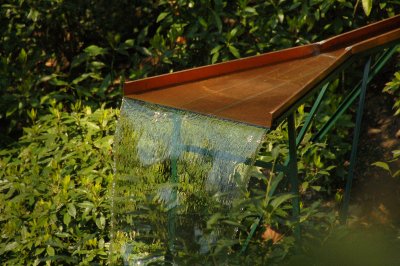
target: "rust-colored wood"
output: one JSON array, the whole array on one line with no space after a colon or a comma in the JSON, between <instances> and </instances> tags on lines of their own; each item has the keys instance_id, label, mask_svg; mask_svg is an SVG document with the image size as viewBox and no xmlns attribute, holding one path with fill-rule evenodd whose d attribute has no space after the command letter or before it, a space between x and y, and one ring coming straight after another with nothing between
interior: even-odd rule
<instances>
[{"instance_id":1,"label":"rust-colored wood","mask_svg":"<svg viewBox=\"0 0 400 266\"><path fill-rule=\"evenodd\" d=\"M125 83L124 93L127 97L175 108L218 117L264 127L271 127L275 119L282 115L293 104L325 78L334 70L353 55L396 41L400 41L400 15L333 37L321 42L231 61L143 79Z\"/></svg>"},{"instance_id":2,"label":"rust-colored wood","mask_svg":"<svg viewBox=\"0 0 400 266\"><path fill-rule=\"evenodd\" d=\"M304 57L310 56L317 51L315 51L315 45L311 44L302 46L264 54L230 61L181 71L173 73L156 76L134 81L127 82L124 90L124 94L127 95L146 91L167 86L184 83L227 74L238 71L254 68L265 65L272 64Z\"/></svg>"},{"instance_id":3,"label":"rust-colored wood","mask_svg":"<svg viewBox=\"0 0 400 266\"><path fill-rule=\"evenodd\" d=\"M400 28L400 14L391 18L374 23L368 25L339 35L328 39L324 41L318 42L321 48L321 52L338 49L345 47L351 47L355 44L368 40L371 38L378 37L382 34Z\"/></svg>"}]
</instances>

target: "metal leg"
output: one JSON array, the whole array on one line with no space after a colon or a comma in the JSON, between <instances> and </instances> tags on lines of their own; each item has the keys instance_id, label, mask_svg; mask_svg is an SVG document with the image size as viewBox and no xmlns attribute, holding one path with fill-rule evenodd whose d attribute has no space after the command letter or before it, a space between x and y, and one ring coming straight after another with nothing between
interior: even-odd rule
<instances>
[{"instance_id":1,"label":"metal leg","mask_svg":"<svg viewBox=\"0 0 400 266\"><path fill-rule=\"evenodd\" d=\"M298 187L297 166L297 157L296 150L303 139L308 129L315 114L318 110L320 105L330 83L326 83L322 88L304 124L296 138L295 126L293 113L288 117L289 149L289 158L285 161L284 165L278 166L279 167L278 171L288 172L292 192L297 196L293 201L293 217L297 224L295 230L295 234L296 238L300 239L300 228L299 224L300 204ZM364 78L346 98L335 113L329 120L312 139L312 141L319 141L333 126L337 120L352 104L359 95L362 88L366 89L367 84L380 72L383 67L396 51L399 46L390 47L377 61L372 68L370 75L364 71ZM354 163L352 163L350 169L346 187L345 201L342 212L342 217L345 217L347 213L348 205L354 169ZM254 234L255 230L262 218L263 217L258 217L252 225L250 232L240 252L244 253L250 240ZM256 161L254 165L267 168L273 164L260 161ZM354 143L356 141L358 145L358 136L355 141L353 138L353 147L351 161L355 161L356 153ZM357 111L361 116L362 119L362 112ZM365 99L365 91L364 96L359 98ZM344 79L344 75L342 72L342 79ZM370 58L367 63L370 65ZM364 99L361 104L364 105ZM359 128L357 133L359 136ZM370 68L368 65L368 72Z\"/></svg>"},{"instance_id":2,"label":"metal leg","mask_svg":"<svg viewBox=\"0 0 400 266\"><path fill-rule=\"evenodd\" d=\"M288 126L289 148L289 153L288 174L291 186L291 192L296 196L292 200L292 213L293 219L296 223L295 228L295 232L294 232L296 239L300 240L300 230L299 219L300 211L299 188L298 176L297 165L297 155L296 138L296 134L295 121L294 112L288 116Z\"/></svg>"},{"instance_id":3,"label":"metal leg","mask_svg":"<svg viewBox=\"0 0 400 266\"><path fill-rule=\"evenodd\" d=\"M166 262L173 263L173 259L175 252L175 247L176 225L176 215L177 193L177 184L179 180L178 171L178 161L180 153L180 133L181 121L179 117L175 117L174 120L172 136L173 137L172 141L171 164L171 174L170 178L171 188L171 196L169 204L172 205L168 212L168 223L167 227L168 233L168 249L165 258Z\"/></svg>"},{"instance_id":4,"label":"metal leg","mask_svg":"<svg viewBox=\"0 0 400 266\"><path fill-rule=\"evenodd\" d=\"M322 87L322 88L320 92L305 121L303 126L300 131L296 139L296 147L298 147L303 139L307 131L308 130L315 115L318 110L321 103L326 92L328 87L329 87L329 82Z\"/></svg>"},{"instance_id":5,"label":"metal leg","mask_svg":"<svg viewBox=\"0 0 400 266\"><path fill-rule=\"evenodd\" d=\"M358 145L362 119L365 100L366 92L367 87L371 61L371 57L370 57L364 67L363 77L358 107L357 110L356 122L353 139L348 176L347 178L345 191L344 200L341 212L341 217L342 224L346 222L351 190L353 177L357 154L357 147Z\"/></svg>"},{"instance_id":6,"label":"metal leg","mask_svg":"<svg viewBox=\"0 0 400 266\"><path fill-rule=\"evenodd\" d=\"M360 87L362 86L362 82L359 82L354 89L350 92L339 106L336 111L331 117L312 138L312 142L317 142L321 140L330 130L334 125L340 116L342 116L354 102L360 94ZM381 71L384 66L397 50L399 46L395 46L388 49L376 62L372 68L369 77L368 75L367 84Z\"/></svg>"},{"instance_id":7,"label":"metal leg","mask_svg":"<svg viewBox=\"0 0 400 266\"><path fill-rule=\"evenodd\" d=\"M288 126L289 148L289 158L285 161L284 168L288 169L287 171L289 178L291 186L291 191L296 197L292 199L292 212L293 220L296 222L294 234L297 240L301 239L300 238L300 227L299 222L300 206L298 185L297 168L297 151L296 136L295 119L293 113L288 116ZM262 217L257 217L250 228L250 232L244 243L240 252L242 254L245 252L251 239L255 233L257 227L262 219Z\"/></svg>"},{"instance_id":8,"label":"metal leg","mask_svg":"<svg viewBox=\"0 0 400 266\"><path fill-rule=\"evenodd\" d=\"M251 239L255 233L257 228L259 225L262 218L263 217L257 217L251 226L249 235L247 237L241 249L240 254L243 254L246 250Z\"/></svg>"}]
</instances>

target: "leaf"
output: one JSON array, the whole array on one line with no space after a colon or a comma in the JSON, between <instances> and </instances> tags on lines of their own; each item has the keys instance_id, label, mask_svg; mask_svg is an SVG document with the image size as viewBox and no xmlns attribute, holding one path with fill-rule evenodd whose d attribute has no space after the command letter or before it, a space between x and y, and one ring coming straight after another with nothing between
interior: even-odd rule
<instances>
[{"instance_id":1,"label":"leaf","mask_svg":"<svg viewBox=\"0 0 400 266\"><path fill-rule=\"evenodd\" d=\"M85 53L86 53L93 57L98 55L102 55L106 53L107 51L107 49L99 47L100 46L93 45L91 45L89 46L84 49Z\"/></svg>"},{"instance_id":2,"label":"leaf","mask_svg":"<svg viewBox=\"0 0 400 266\"><path fill-rule=\"evenodd\" d=\"M367 15L365 16L369 16L371 12L372 8L373 0L362 0L362 5L364 12Z\"/></svg>"},{"instance_id":3,"label":"leaf","mask_svg":"<svg viewBox=\"0 0 400 266\"><path fill-rule=\"evenodd\" d=\"M201 26L202 25L206 30L208 27L208 25L206 21L203 17L199 17L198 20Z\"/></svg>"},{"instance_id":4,"label":"leaf","mask_svg":"<svg viewBox=\"0 0 400 266\"><path fill-rule=\"evenodd\" d=\"M392 151L393 157L394 158L396 158L400 156L400 150L394 150Z\"/></svg>"},{"instance_id":5,"label":"leaf","mask_svg":"<svg viewBox=\"0 0 400 266\"><path fill-rule=\"evenodd\" d=\"M271 151L271 155L274 160L276 160L278 157L281 151L279 146L275 146Z\"/></svg>"},{"instance_id":6,"label":"leaf","mask_svg":"<svg viewBox=\"0 0 400 266\"><path fill-rule=\"evenodd\" d=\"M138 49L143 55L152 56L152 53L145 47L139 47Z\"/></svg>"},{"instance_id":7,"label":"leaf","mask_svg":"<svg viewBox=\"0 0 400 266\"><path fill-rule=\"evenodd\" d=\"M23 64L25 64L27 60L27 54L25 50L25 49L22 48L18 56L18 61Z\"/></svg>"},{"instance_id":8,"label":"leaf","mask_svg":"<svg viewBox=\"0 0 400 266\"><path fill-rule=\"evenodd\" d=\"M231 38L236 36L236 35L238 32L239 28L237 27L233 28L230 32L231 33L229 33Z\"/></svg>"},{"instance_id":9,"label":"leaf","mask_svg":"<svg viewBox=\"0 0 400 266\"><path fill-rule=\"evenodd\" d=\"M284 14L282 10L279 10L278 13L278 18L280 23L283 23L284 19L285 15L284 17Z\"/></svg>"},{"instance_id":10,"label":"leaf","mask_svg":"<svg viewBox=\"0 0 400 266\"><path fill-rule=\"evenodd\" d=\"M158 15L160 16L158 16L156 21L157 23L161 21L165 18L171 13L168 12L163 12Z\"/></svg>"},{"instance_id":11,"label":"leaf","mask_svg":"<svg viewBox=\"0 0 400 266\"><path fill-rule=\"evenodd\" d=\"M219 32L221 33L222 29L222 23L220 17L215 11L211 9L211 13L213 14L214 20L215 20L218 31Z\"/></svg>"},{"instance_id":12,"label":"leaf","mask_svg":"<svg viewBox=\"0 0 400 266\"><path fill-rule=\"evenodd\" d=\"M83 208L87 208L91 209L94 208L94 204L93 203L88 201L84 201L84 202L78 204L79 207Z\"/></svg>"},{"instance_id":13,"label":"leaf","mask_svg":"<svg viewBox=\"0 0 400 266\"><path fill-rule=\"evenodd\" d=\"M400 170L397 171L391 176L396 177L400 176Z\"/></svg>"},{"instance_id":14,"label":"leaf","mask_svg":"<svg viewBox=\"0 0 400 266\"><path fill-rule=\"evenodd\" d=\"M229 220L224 220L221 222L228 225L232 225L236 227L243 227L243 225L238 222Z\"/></svg>"},{"instance_id":15,"label":"leaf","mask_svg":"<svg viewBox=\"0 0 400 266\"><path fill-rule=\"evenodd\" d=\"M218 45L216 46L211 50L210 54L212 55L219 52L220 50L223 46L222 45Z\"/></svg>"},{"instance_id":16,"label":"leaf","mask_svg":"<svg viewBox=\"0 0 400 266\"><path fill-rule=\"evenodd\" d=\"M8 243L5 247L4 250L5 252L14 250L15 249L20 245L16 242L10 242L12 243Z\"/></svg>"},{"instance_id":17,"label":"leaf","mask_svg":"<svg viewBox=\"0 0 400 266\"><path fill-rule=\"evenodd\" d=\"M71 234L64 232L57 232L54 234L58 237L63 238L71 237Z\"/></svg>"},{"instance_id":18,"label":"leaf","mask_svg":"<svg viewBox=\"0 0 400 266\"><path fill-rule=\"evenodd\" d=\"M207 229L208 229L212 228L213 225L223 218L223 217L222 213L216 212L218 213L213 214L209 219L207 222Z\"/></svg>"},{"instance_id":19,"label":"leaf","mask_svg":"<svg viewBox=\"0 0 400 266\"><path fill-rule=\"evenodd\" d=\"M310 184L306 181L304 182L303 182L301 186L302 190L302 191L306 191L308 189L309 185Z\"/></svg>"},{"instance_id":20,"label":"leaf","mask_svg":"<svg viewBox=\"0 0 400 266\"><path fill-rule=\"evenodd\" d=\"M91 76L90 74L92 73L85 73L81 75L76 78L72 81L73 82L71 83L76 85L82 81L85 80Z\"/></svg>"},{"instance_id":21,"label":"leaf","mask_svg":"<svg viewBox=\"0 0 400 266\"><path fill-rule=\"evenodd\" d=\"M66 212L63 216L63 220L64 224L68 226L70 224L71 220L71 216L67 213Z\"/></svg>"},{"instance_id":22,"label":"leaf","mask_svg":"<svg viewBox=\"0 0 400 266\"><path fill-rule=\"evenodd\" d=\"M35 254L35 256L39 255L46 249L44 248L37 248L34 254Z\"/></svg>"},{"instance_id":23,"label":"leaf","mask_svg":"<svg viewBox=\"0 0 400 266\"><path fill-rule=\"evenodd\" d=\"M268 196L271 197L272 197L275 192L276 189L281 181L282 181L283 177L283 173L279 173L278 175L272 177L272 181L270 185L270 187L268 191Z\"/></svg>"},{"instance_id":24,"label":"leaf","mask_svg":"<svg viewBox=\"0 0 400 266\"><path fill-rule=\"evenodd\" d=\"M211 62L213 64L217 62L219 58L219 54L220 56L219 52L217 52L213 54Z\"/></svg>"},{"instance_id":25,"label":"leaf","mask_svg":"<svg viewBox=\"0 0 400 266\"><path fill-rule=\"evenodd\" d=\"M382 168L390 172L390 170L389 165L385 162L381 162L379 161L372 164L372 165Z\"/></svg>"},{"instance_id":26,"label":"leaf","mask_svg":"<svg viewBox=\"0 0 400 266\"><path fill-rule=\"evenodd\" d=\"M128 39L123 43L128 47L133 47L134 45L134 41L136 40L132 39Z\"/></svg>"},{"instance_id":27,"label":"leaf","mask_svg":"<svg viewBox=\"0 0 400 266\"><path fill-rule=\"evenodd\" d=\"M320 186L312 186L310 187L316 191L321 191L322 187Z\"/></svg>"},{"instance_id":28,"label":"leaf","mask_svg":"<svg viewBox=\"0 0 400 266\"><path fill-rule=\"evenodd\" d=\"M229 50L232 54L233 55L237 58L240 58L240 54L238 50L234 46L230 45L228 47Z\"/></svg>"},{"instance_id":29,"label":"leaf","mask_svg":"<svg viewBox=\"0 0 400 266\"><path fill-rule=\"evenodd\" d=\"M71 63L71 69L76 67L78 66L87 60L88 60L88 54L82 53L73 58L72 62Z\"/></svg>"},{"instance_id":30,"label":"leaf","mask_svg":"<svg viewBox=\"0 0 400 266\"><path fill-rule=\"evenodd\" d=\"M106 221L104 216L102 214L99 219L98 217L96 220L96 224L99 229L104 229L105 227Z\"/></svg>"},{"instance_id":31,"label":"leaf","mask_svg":"<svg viewBox=\"0 0 400 266\"><path fill-rule=\"evenodd\" d=\"M66 82L62 80L56 79L58 78L54 78L52 79L48 82L52 85L57 86L68 86L68 82Z\"/></svg>"},{"instance_id":32,"label":"leaf","mask_svg":"<svg viewBox=\"0 0 400 266\"><path fill-rule=\"evenodd\" d=\"M102 62L98 61L94 61L90 63L90 65L93 69L98 70L105 67L106 65Z\"/></svg>"},{"instance_id":33,"label":"leaf","mask_svg":"<svg viewBox=\"0 0 400 266\"><path fill-rule=\"evenodd\" d=\"M292 194L285 194L278 196L278 197L273 200L272 200L270 204L273 208L274 209L278 208L281 204L297 196L294 195Z\"/></svg>"},{"instance_id":34,"label":"leaf","mask_svg":"<svg viewBox=\"0 0 400 266\"><path fill-rule=\"evenodd\" d=\"M53 247L52 246L48 246L46 249L47 254L50 256L54 256L55 255L55 251Z\"/></svg>"},{"instance_id":35,"label":"leaf","mask_svg":"<svg viewBox=\"0 0 400 266\"><path fill-rule=\"evenodd\" d=\"M13 115L13 113L17 111L18 107L14 105L15 106L10 107L12 108L7 109L6 113L6 117L11 117L9 116Z\"/></svg>"},{"instance_id":36,"label":"leaf","mask_svg":"<svg viewBox=\"0 0 400 266\"><path fill-rule=\"evenodd\" d=\"M73 203L69 203L67 206L67 211L69 215L75 218L76 216L76 209Z\"/></svg>"},{"instance_id":37,"label":"leaf","mask_svg":"<svg viewBox=\"0 0 400 266\"><path fill-rule=\"evenodd\" d=\"M246 7L244 10L249 13L256 14L257 14L257 12L255 8L253 7Z\"/></svg>"},{"instance_id":38,"label":"leaf","mask_svg":"<svg viewBox=\"0 0 400 266\"><path fill-rule=\"evenodd\" d=\"M95 141L94 144L94 146L100 149L103 149L110 148L113 142L114 138L113 136L107 136L105 137L104 137Z\"/></svg>"}]
</instances>

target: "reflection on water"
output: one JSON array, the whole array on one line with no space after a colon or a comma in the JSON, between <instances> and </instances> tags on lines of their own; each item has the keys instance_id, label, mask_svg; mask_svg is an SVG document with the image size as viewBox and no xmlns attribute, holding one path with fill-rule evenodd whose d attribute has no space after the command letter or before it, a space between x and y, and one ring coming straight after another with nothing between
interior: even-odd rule
<instances>
[{"instance_id":1,"label":"reflection on water","mask_svg":"<svg viewBox=\"0 0 400 266\"><path fill-rule=\"evenodd\" d=\"M208 222L214 214L227 215L234 200L240 198L246 191L249 169L265 133L264 129L170 109L129 99L124 99L115 139L115 178L113 186L112 205L113 218L111 258L126 265L185 265L190 262L206 262L218 246L235 237L235 226L212 226Z\"/></svg>"}]
</instances>

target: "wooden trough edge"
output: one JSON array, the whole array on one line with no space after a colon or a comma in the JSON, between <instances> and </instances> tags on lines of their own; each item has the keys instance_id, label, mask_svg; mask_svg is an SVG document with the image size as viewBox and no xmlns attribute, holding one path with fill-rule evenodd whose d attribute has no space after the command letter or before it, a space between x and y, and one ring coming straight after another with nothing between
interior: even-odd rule
<instances>
[{"instance_id":1,"label":"wooden trough edge","mask_svg":"<svg viewBox=\"0 0 400 266\"><path fill-rule=\"evenodd\" d=\"M347 47L351 54L356 54L394 40L400 38L400 14L396 16L370 24L360 28L344 33L316 43L296 47L244 58L229 61L175 72L126 82L124 85L124 95L142 93L151 90L205 79L254 68L306 57L334 50L340 47ZM384 34L384 38L379 37L385 32L390 34Z\"/></svg>"}]
</instances>

